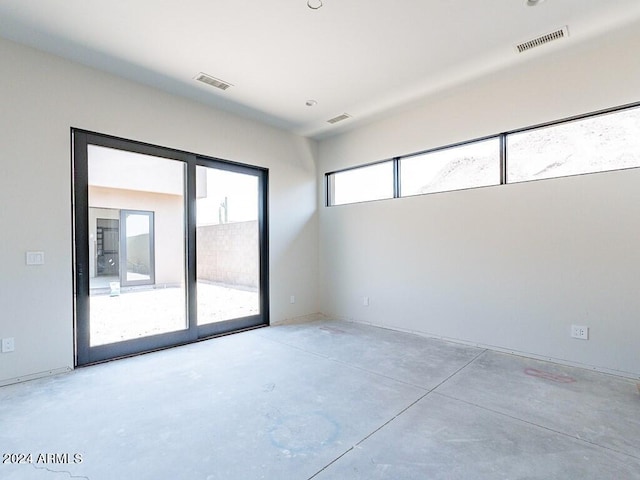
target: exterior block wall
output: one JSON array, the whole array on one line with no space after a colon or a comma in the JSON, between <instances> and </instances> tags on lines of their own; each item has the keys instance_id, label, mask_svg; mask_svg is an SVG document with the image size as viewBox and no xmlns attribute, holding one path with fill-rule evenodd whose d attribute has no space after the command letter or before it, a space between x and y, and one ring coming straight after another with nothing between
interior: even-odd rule
<instances>
[{"instance_id":1,"label":"exterior block wall","mask_svg":"<svg viewBox=\"0 0 640 480\"><path fill-rule=\"evenodd\" d=\"M197 228L197 279L229 285L246 287L252 289L257 288L259 269L258 221L241 222L203 226Z\"/></svg>"}]
</instances>

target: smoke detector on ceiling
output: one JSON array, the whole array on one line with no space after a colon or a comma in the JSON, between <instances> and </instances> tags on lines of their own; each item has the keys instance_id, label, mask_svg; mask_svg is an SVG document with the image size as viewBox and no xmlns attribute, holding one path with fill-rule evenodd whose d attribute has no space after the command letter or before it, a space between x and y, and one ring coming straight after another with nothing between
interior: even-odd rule
<instances>
[{"instance_id":1,"label":"smoke detector on ceiling","mask_svg":"<svg viewBox=\"0 0 640 480\"><path fill-rule=\"evenodd\" d=\"M218 88L222 90L225 90L234 85L204 73L200 72L199 74L194 77L194 79L201 82L214 87Z\"/></svg>"},{"instance_id":2,"label":"smoke detector on ceiling","mask_svg":"<svg viewBox=\"0 0 640 480\"><path fill-rule=\"evenodd\" d=\"M569 36L568 26L565 26L557 30L544 35L539 36L535 38L519 44L515 47L518 53L522 53L529 50L543 45L553 41L560 40Z\"/></svg>"}]
</instances>

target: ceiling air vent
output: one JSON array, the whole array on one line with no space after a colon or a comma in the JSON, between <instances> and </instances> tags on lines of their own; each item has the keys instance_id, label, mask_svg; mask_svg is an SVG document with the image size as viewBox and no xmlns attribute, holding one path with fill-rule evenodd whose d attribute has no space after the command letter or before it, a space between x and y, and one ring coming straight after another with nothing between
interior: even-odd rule
<instances>
[{"instance_id":1,"label":"ceiling air vent","mask_svg":"<svg viewBox=\"0 0 640 480\"><path fill-rule=\"evenodd\" d=\"M225 90L234 85L201 72L195 77L195 80L199 81L211 86L218 88L222 90Z\"/></svg>"},{"instance_id":2,"label":"ceiling air vent","mask_svg":"<svg viewBox=\"0 0 640 480\"><path fill-rule=\"evenodd\" d=\"M550 42L564 38L569 36L568 28L569 27L565 26L555 31L538 37L520 44L516 45L516 48L519 53L522 53L533 48L538 47Z\"/></svg>"},{"instance_id":3,"label":"ceiling air vent","mask_svg":"<svg viewBox=\"0 0 640 480\"><path fill-rule=\"evenodd\" d=\"M327 123L334 124L352 117L348 114L345 113L328 120L326 121L329 122Z\"/></svg>"}]
</instances>

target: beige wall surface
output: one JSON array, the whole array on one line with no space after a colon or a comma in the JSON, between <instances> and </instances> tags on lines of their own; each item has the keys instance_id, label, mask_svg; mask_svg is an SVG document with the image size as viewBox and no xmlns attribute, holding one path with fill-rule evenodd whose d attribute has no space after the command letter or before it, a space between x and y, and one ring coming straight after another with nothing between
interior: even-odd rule
<instances>
[{"instance_id":1,"label":"beige wall surface","mask_svg":"<svg viewBox=\"0 0 640 480\"><path fill-rule=\"evenodd\" d=\"M4 68L0 80L0 221L2 229L0 304L0 337L15 337L15 352L0 355L0 385L71 368L74 364L73 327L71 133L73 127L268 168L269 180L271 321L277 322L318 312L317 215L316 171L314 160L315 142L218 110L214 109L4 40L0 40L0 60ZM45 266L25 266L25 251L45 251ZM289 304L289 295L296 295L296 304Z\"/></svg>"},{"instance_id":2,"label":"beige wall surface","mask_svg":"<svg viewBox=\"0 0 640 480\"><path fill-rule=\"evenodd\" d=\"M320 301L325 313L359 321L496 348L632 376L640 376L640 296L637 289L640 284L640 169L628 170L325 208L320 198ZM413 105L386 118L319 142L318 185L321 189L325 172L455 143L611 107L640 101L640 27L637 23L600 38L562 48L489 77L479 79ZM589 341L570 338L571 324L590 326ZM369 306L362 305L365 295L371 300Z\"/></svg>"}]
</instances>

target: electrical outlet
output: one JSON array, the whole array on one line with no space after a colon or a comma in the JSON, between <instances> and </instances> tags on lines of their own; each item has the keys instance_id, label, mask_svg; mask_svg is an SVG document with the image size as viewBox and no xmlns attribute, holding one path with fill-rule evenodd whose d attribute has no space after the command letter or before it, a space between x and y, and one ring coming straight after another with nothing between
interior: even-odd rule
<instances>
[{"instance_id":1,"label":"electrical outlet","mask_svg":"<svg viewBox=\"0 0 640 480\"><path fill-rule=\"evenodd\" d=\"M15 349L15 339L12 337L8 338L6 338L2 339L1 345L1 349L2 353L6 353L13 352Z\"/></svg>"},{"instance_id":2,"label":"electrical outlet","mask_svg":"<svg viewBox=\"0 0 640 480\"><path fill-rule=\"evenodd\" d=\"M370 297L367 296L363 297L363 306L369 306L369 298Z\"/></svg>"},{"instance_id":3,"label":"electrical outlet","mask_svg":"<svg viewBox=\"0 0 640 480\"><path fill-rule=\"evenodd\" d=\"M291 295L290 298L290 302L291 304L295 304L296 300L294 295Z\"/></svg>"},{"instance_id":4,"label":"electrical outlet","mask_svg":"<svg viewBox=\"0 0 640 480\"><path fill-rule=\"evenodd\" d=\"M586 340L590 339L589 338L589 327L585 326L576 325L572 325L571 330L571 337L574 338Z\"/></svg>"}]
</instances>

